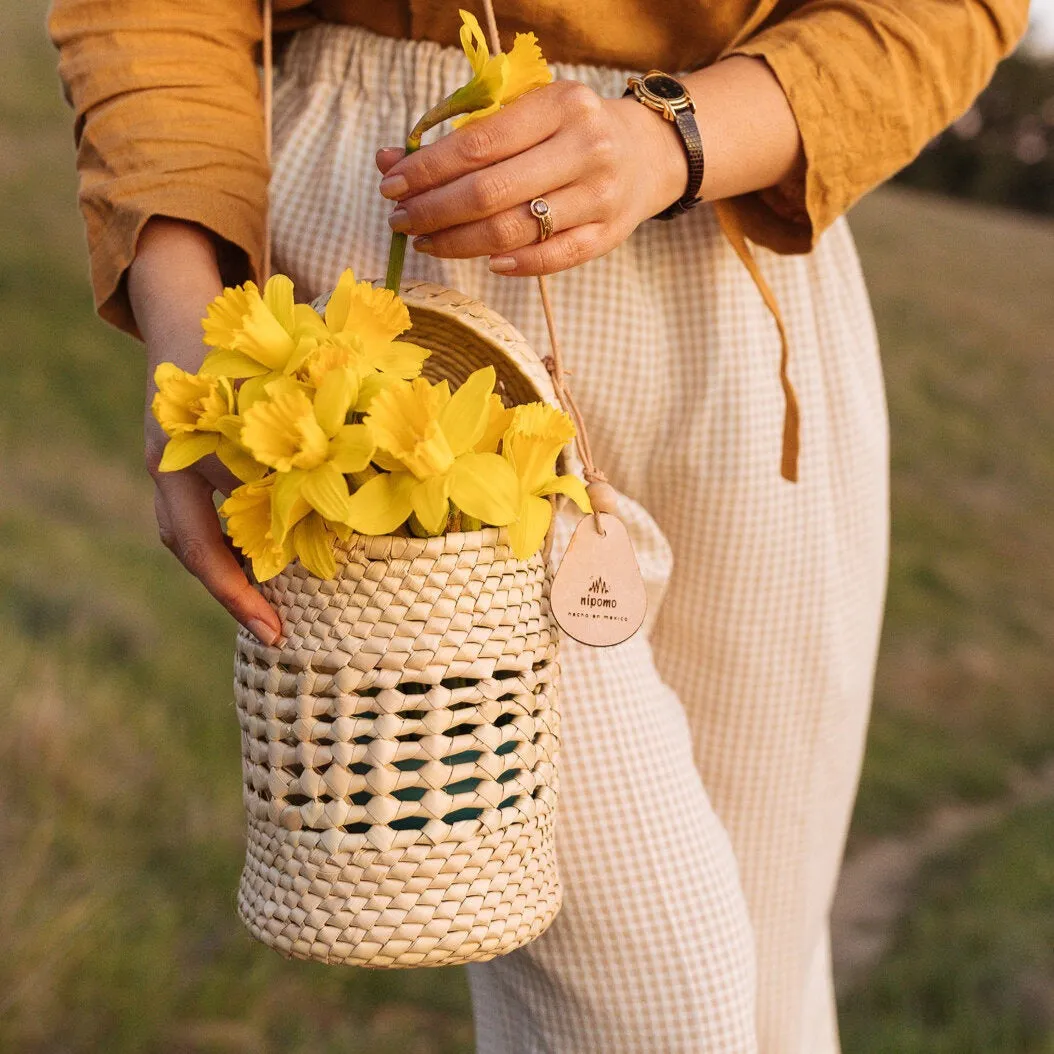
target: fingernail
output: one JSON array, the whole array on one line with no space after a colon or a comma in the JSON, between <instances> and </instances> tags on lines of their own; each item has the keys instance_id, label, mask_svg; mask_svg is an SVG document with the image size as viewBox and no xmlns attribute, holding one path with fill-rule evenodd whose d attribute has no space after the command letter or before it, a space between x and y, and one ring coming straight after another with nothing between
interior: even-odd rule
<instances>
[{"instance_id":1,"label":"fingernail","mask_svg":"<svg viewBox=\"0 0 1054 1054\"><path fill-rule=\"evenodd\" d=\"M407 233L410 227L410 223L407 211L401 208L397 208L392 212L388 218L389 225L392 230L401 233Z\"/></svg>"},{"instance_id":2,"label":"fingernail","mask_svg":"<svg viewBox=\"0 0 1054 1054\"><path fill-rule=\"evenodd\" d=\"M428 236L419 236L411 243L415 251L428 254L432 252L432 239Z\"/></svg>"},{"instance_id":3,"label":"fingernail","mask_svg":"<svg viewBox=\"0 0 1054 1054\"><path fill-rule=\"evenodd\" d=\"M491 258L489 262L490 271L499 273L511 271L516 268L517 262L515 258L506 256L497 256Z\"/></svg>"},{"instance_id":4,"label":"fingernail","mask_svg":"<svg viewBox=\"0 0 1054 1054\"><path fill-rule=\"evenodd\" d=\"M246 628L256 637L258 641L266 646L272 646L277 642L279 635L275 630L266 623L258 619L252 619L246 624Z\"/></svg>"},{"instance_id":5,"label":"fingernail","mask_svg":"<svg viewBox=\"0 0 1054 1054\"><path fill-rule=\"evenodd\" d=\"M404 176L400 174L385 176L380 183L380 192L384 197L395 200L400 198L406 195L408 191L408 183Z\"/></svg>"}]
</instances>

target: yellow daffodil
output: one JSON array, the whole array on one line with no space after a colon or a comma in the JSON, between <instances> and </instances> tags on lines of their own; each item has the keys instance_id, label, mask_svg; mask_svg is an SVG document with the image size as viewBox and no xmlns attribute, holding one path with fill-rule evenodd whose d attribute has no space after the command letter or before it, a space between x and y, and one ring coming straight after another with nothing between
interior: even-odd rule
<instances>
[{"instance_id":1,"label":"yellow daffodil","mask_svg":"<svg viewBox=\"0 0 1054 1054\"><path fill-rule=\"evenodd\" d=\"M273 496L271 532L276 544L284 545L289 532L313 509L329 521L347 522L349 491L345 474L365 470L374 452L374 443L365 425L344 423L358 387L351 370L338 368L327 372L312 400L292 378L282 378L267 384L265 397L254 402L246 411L240 440L258 461L277 470Z\"/></svg>"},{"instance_id":2,"label":"yellow daffodil","mask_svg":"<svg viewBox=\"0 0 1054 1054\"><path fill-rule=\"evenodd\" d=\"M519 502L519 484L512 467L499 455L474 449L483 438L491 417L491 396L496 377L492 366L474 372L452 396L445 381L433 386L420 377L412 381L397 381L375 396L365 421L378 447L372 460L385 471L366 482L350 499L347 523L363 534L389 534L414 514L423 529L432 535L442 532L448 520L451 501L467 515L498 527L514 520Z\"/></svg>"},{"instance_id":3,"label":"yellow daffodil","mask_svg":"<svg viewBox=\"0 0 1054 1054\"><path fill-rule=\"evenodd\" d=\"M157 367L154 377L157 388L151 407L154 417L169 437L159 467L161 471L178 471L211 454L216 454L224 465L242 481L259 478L265 472L239 444L238 435L241 424L234 411L235 398L231 382L224 378L193 375L166 361Z\"/></svg>"},{"instance_id":4,"label":"yellow daffodil","mask_svg":"<svg viewBox=\"0 0 1054 1054\"><path fill-rule=\"evenodd\" d=\"M451 97L451 104L468 112L451 122L456 127L488 115L531 89L550 83L552 76L533 33L517 34L510 52L491 56L484 34L476 18L466 10L459 10L463 23L460 32L462 46L473 70L473 78Z\"/></svg>"},{"instance_id":5,"label":"yellow daffodil","mask_svg":"<svg viewBox=\"0 0 1054 1054\"><path fill-rule=\"evenodd\" d=\"M277 475L271 474L262 479L239 487L228 497L219 510L227 521L227 532L236 546L251 560L254 575L258 581L263 582L277 575L296 557L309 571L319 578L331 578L335 573L334 542L336 537L347 537L350 532L345 526L326 520L313 510L307 513L286 537L284 543L277 544L272 533L272 505Z\"/></svg>"},{"instance_id":6,"label":"yellow daffodil","mask_svg":"<svg viewBox=\"0 0 1054 1054\"><path fill-rule=\"evenodd\" d=\"M226 519L226 530L233 542L251 562L254 575L260 583L272 578L286 567L294 557L293 542L291 535L281 544L276 542L271 532L273 491L276 475L270 474L262 479L247 483L233 491L220 507L219 511Z\"/></svg>"},{"instance_id":7,"label":"yellow daffodil","mask_svg":"<svg viewBox=\"0 0 1054 1054\"><path fill-rule=\"evenodd\" d=\"M502 440L502 455L515 471L520 485L518 517L509 527L510 543L517 558L525 559L539 549L549 528L552 516L552 506L544 497L561 492L571 498L584 513L592 510L583 482L574 476L557 476L554 464L562 449L575 435L575 427L567 414L545 403L533 403L515 407L512 421Z\"/></svg>"},{"instance_id":8,"label":"yellow daffodil","mask_svg":"<svg viewBox=\"0 0 1054 1054\"><path fill-rule=\"evenodd\" d=\"M207 307L207 318L203 321L204 343L214 349L205 357L201 373L236 379L248 378L271 374L289 374L299 365L300 361L327 333L323 321L308 304L294 304L292 280L283 275L275 275L266 282L262 295L254 282L227 289Z\"/></svg>"}]
</instances>

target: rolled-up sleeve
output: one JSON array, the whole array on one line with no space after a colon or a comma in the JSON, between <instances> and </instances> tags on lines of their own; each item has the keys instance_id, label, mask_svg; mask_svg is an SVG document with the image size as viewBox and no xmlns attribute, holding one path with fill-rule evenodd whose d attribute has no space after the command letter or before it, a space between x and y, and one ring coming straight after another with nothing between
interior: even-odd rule
<instances>
[{"instance_id":1,"label":"rolled-up sleeve","mask_svg":"<svg viewBox=\"0 0 1054 1054\"><path fill-rule=\"evenodd\" d=\"M1010 52L1028 27L1028 0L802 0L781 14L728 53L763 58L781 84L797 121L804 147L804 164L780 186L734 199L731 204L750 240L782 253L808 252L822 232L860 197L911 161L932 137L964 113L989 80L999 60Z\"/></svg>"},{"instance_id":2,"label":"rolled-up sleeve","mask_svg":"<svg viewBox=\"0 0 1054 1054\"><path fill-rule=\"evenodd\" d=\"M250 276L260 273L264 235L268 177L259 86L254 54L261 35L261 22L255 0L54 0L48 14L48 31L59 52L59 72L68 100L74 109L80 207L85 221L96 307L104 319L133 334L137 332L125 291L124 275L134 256L140 231L150 216L160 215L199 223L241 252L240 267Z\"/></svg>"}]
</instances>

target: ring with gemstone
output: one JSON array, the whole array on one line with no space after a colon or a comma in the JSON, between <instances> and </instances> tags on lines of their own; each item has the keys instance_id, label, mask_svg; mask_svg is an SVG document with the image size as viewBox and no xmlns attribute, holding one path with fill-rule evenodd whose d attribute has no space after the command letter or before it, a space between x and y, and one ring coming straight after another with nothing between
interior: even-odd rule
<instances>
[{"instance_id":1,"label":"ring with gemstone","mask_svg":"<svg viewBox=\"0 0 1054 1054\"><path fill-rule=\"evenodd\" d=\"M554 226L550 207L547 201L541 197L537 197L530 202L529 208L532 214L537 220L539 225L539 234L538 241L543 242L554 234Z\"/></svg>"}]
</instances>

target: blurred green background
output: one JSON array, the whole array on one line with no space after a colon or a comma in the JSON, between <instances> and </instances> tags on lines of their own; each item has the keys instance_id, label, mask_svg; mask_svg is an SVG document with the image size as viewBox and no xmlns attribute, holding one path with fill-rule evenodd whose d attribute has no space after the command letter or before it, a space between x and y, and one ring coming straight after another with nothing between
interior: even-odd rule
<instances>
[{"instance_id":1,"label":"blurred green background","mask_svg":"<svg viewBox=\"0 0 1054 1054\"><path fill-rule=\"evenodd\" d=\"M462 969L383 972L289 963L252 942L234 914L243 846L238 733L231 693L232 624L157 543L149 483L139 454L143 365L139 346L103 326L92 314L81 225L75 204L70 118L60 98L40 0L0 7L4 58L0 73L0 310L0 662L3 672L0 753L0 1050L15 1052L300 1052L466 1054L473 1049L467 990ZM836 920L836 954L846 1054L1043 1054L1054 1051L1054 569L1051 526L1054 521L1054 222L889 188L871 195L852 214L883 340L893 431L894 538L889 602L868 756Z\"/></svg>"}]
</instances>

